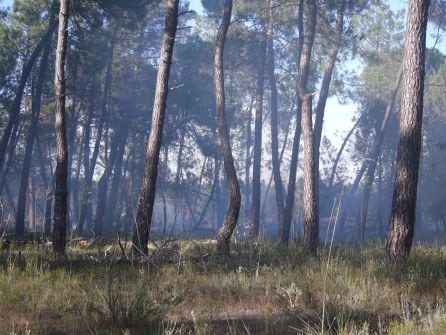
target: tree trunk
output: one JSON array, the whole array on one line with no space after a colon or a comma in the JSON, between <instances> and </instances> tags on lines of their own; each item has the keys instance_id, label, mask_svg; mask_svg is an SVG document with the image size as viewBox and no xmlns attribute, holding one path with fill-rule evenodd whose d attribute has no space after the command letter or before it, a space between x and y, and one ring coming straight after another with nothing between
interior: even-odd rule
<instances>
[{"instance_id":1,"label":"tree trunk","mask_svg":"<svg viewBox=\"0 0 446 335\"><path fill-rule=\"evenodd\" d=\"M224 72L223 59L224 47L227 33L230 25L232 9L232 0L225 0L223 17L217 34L214 63L216 103L217 121L217 126L220 138L220 144L224 166L226 171L230 201L227 211L224 223L217 236L217 253L226 254L230 254L230 239L237 223L241 204L241 195L232 153L230 141L230 135L226 119L225 106Z\"/></svg>"},{"instance_id":2,"label":"tree trunk","mask_svg":"<svg viewBox=\"0 0 446 335\"><path fill-rule=\"evenodd\" d=\"M289 177L286 201L284 212L284 219L282 233L280 237L282 245L288 245L289 241L295 198L295 189L297 172L299 152L301 132L302 104L299 95L299 89L297 86L297 98L296 121L296 127L293 140L292 154L289 172ZM301 0L299 4L298 15L299 45L298 54L298 60L300 61L303 44L303 20L304 4Z\"/></svg>"},{"instance_id":3,"label":"tree trunk","mask_svg":"<svg viewBox=\"0 0 446 335\"><path fill-rule=\"evenodd\" d=\"M367 165L367 172L365 176L364 188L361 207L360 218L360 241L363 242L364 240L364 234L367 216L368 206L371 191L371 187L373 183L377 164L381 150L381 147L384 140L384 136L387 131L387 129L392 111L394 107L397 94L400 86L402 75L402 67L400 67L395 86L391 94L390 99L387 106L381 126L380 131L373 150L372 157L365 162Z\"/></svg>"},{"instance_id":4,"label":"tree trunk","mask_svg":"<svg viewBox=\"0 0 446 335\"><path fill-rule=\"evenodd\" d=\"M53 30L50 29L51 33L46 42L40 64L37 82L35 96L32 103L32 119L31 124L26 141L25 150L25 155L24 159L19 190L19 194L17 206L16 219L16 233L19 237L24 234L25 223L26 195L29 183L28 181L30 172L32 156L34 144L34 140L37 132L37 128L41 109L41 101L44 81L45 81L46 70L48 66L48 60L51 49L51 38ZM52 16L50 20L50 27L54 26L54 16Z\"/></svg>"},{"instance_id":5,"label":"tree trunk","mask_svg":"<svg viewBox=\"0 0 446 335\"><path fill-rule=\"evenodd\" d=\"M116 220L117 210L116 208L118 200L119 188L121 177L123 173L122 168L128 134L128 126L126 123L124 127L117 153L113 171L113 176L111 184L110 194L105 215L106 231L111 232L113 229L113 225Z\"/></svg>"},{"instance_id":6,"label":"tree trunk","mask_svg":"<svg viewBox=\"0 0 446 335\"><path fill-rule=\"evenodd\" d=\"M107 123L109 111L109 99L112 83L113 67L115 40L115 36L117 29L115 27L110 43L107 66L105 76L104 88L101 106L101 114L98 121L98 126L96 138L91 160L89 160L89 151L90 153L89 142L85 140L90 138L91 130L86 128L84 144L85 149L84 156L84 185L82 193L81 209L80 212L79 221L77 225L77 233L83 233L85 222L91 209L91 193L93 176L96 165L103 133L105 132L104 127ZM91 89L90 104L90 112L87 125L91 125L93 114L92 116L94 106L93 102L95 98L94 93L94 85ZM92 83L94 83L94 75Z\"/></svg>"},{"instance_id":7,"label":"tree trunk","mask_svg":"<svg viewBox=\"0 0 446 335\"><path fill-rule=\"evenodd\" d=\"M267 64L266 68L270 86L271 96L270 106L271 128L271 154L275 191L277 211L279 236L283 235L282 234L284 219L284 209L285 211L283 188L283 184L280 171L280 163L278 149L278 103L277 90L275 76L275 61L273 41L274 37L273 23L274 25L273 14L274 0L269 0L269 21L267 31Z\"/></svg>"},{"instance_id":8,"label":"tree trunk","mask_svg":"<svg viewBox=\"0 0 446 335\"><path fill-rule=\"evenodd\" d=\"M330 178L329 179L328 190L329 190L328 194L330 194L333 186L337 168L338 165L343 152L351 136L361 120L362 116L358 118L358 119L350 130L346 137L345 137L343 142L337 154L331 170Z\"/></svg>"},{"instance_id":9,"label":"tree trunk","mask_svg":"<svg viewBox=\"0 0 446 335\"><path fill-rule=\"evenodd\" d=\"M26 84L29 76L36 60L43 46L50 42L52 34L56 28L57 24L53 23L39 42L30 57L28 61L24 64L19 84L17 88L16 93L12 106L8 116L8 120L2 138L0 142L0 171L2 168L5 161L5 156L8 145L14 125L18 122L20 113L20 109L23 95Z\"/></svg>"},{"instance_id":10,"label":"tree trunk","mask_svg":"<svg viewBox=\"0 0 446 335\"><path fill-rule=\"evenodd\" d=\"M11 166L16 147L21 129L19 123L20 122L18 122L14 124L11 132L11 136L8 145L8 149L5 155L5 161L0 170L0 195L1 195L4 187L5 187L8 175L9 170Z\"/></svg>"},{"instance_id":11,"label":"tree trunk","mask_svg":"<svg viewBox=\"0 0 446 335\"><path fill-rule=\"evenodd\" d=\"M178 4L179 0L168 0L167 5L167 10L163 40L160 56L152 118L151 129L147 149L143 180L140 196L138 212L132 239L134 251L147 254L148 250L148 242L156 190L156 182L158 169L159 157L168 91L168 85L170 70L178 19Z\"/></svg>"},{"instance_id":12,"label":"tree trunk","mask_svg":"<svg viewBox=\"0 0 446 335\"><path fill-rule=\"evenodd\" d=\"M99 236L103 234L105 211L107 200L108 181L112 172L116 157L118 153L118 150L121 134L116 132L113 136L110 147L110 154L105 164L105 168L98 182L98 190L96 208L93 227L95 236Z\"/></svg>"},{"instance_id":13,"label":"tree trunk","mask_svg":"<svg viewBox=\"0 0 446 335\"><path fill-rule=\"evenodd\" d=\"M60 5L58 35L58 39L56 53L55 78L56 122L55 120L56 140L56 169L55 178L56 182L55 193L54 216L53 235L52 239L53 245L53 250L56 256L60 256L65 255L66 243L67 215L67 203L68 191L67 187L68 167L68 158L66 132L65 111L65 88L66 84L64 64L65 66L68 32L68 22L69 0L61 0Z\"/></svg>"},{"instance_id":14,"label":"tree trunk","mask_svg":"<svg viewBox=\"0 0 446 335\"><path fill-rule=\"evenodd\" d=\"M33 177L32 175L29 179L29 203L28 222L28 226L29 232L36 232L36 206L35 187ZM34 237L35 239L35 235L34 233Z\"/></svg>"},{"instance_id":15,"label":"tree trunk","mask_svg":"<svg viewBox=\"0 0 446 335\"><path fill-rule=\"evenodd\" d=\"M317 192L318 174L315 153L315 137L312 124L312 96L307 87L310 67L311 55L315 31L317 12L317 8L315 0L308 0L308 9L306 26L299 68L300 76L298 86L299 95L302 102L302 129L304 141L304 228L303 239L304 249L308 254L316 257L319 233L319 226L318 199Z\"/></svg>"},{"instance_id":16,"label":"tree trunk","mask_svg":"<svg viewBox=\"0 0 446 335\"><path fill-rule=\"evenodd\" d=\"M254 150L252 180L252 202L250 218L250 235L254 238L259 235L259 224L261 200L261 162L263 115L264 78L267 42L266 33L262 32L262 38L259 49L260 51L260 61L258 69L257 78L255 114L255 118L254 122L255 126L254 135L254 145L253 152Z\"/></svg>"},{"instance_id":17,"label":"tree trunk","mask_svg":"<svg viewBox=\"0 0 446 335\"><path fill-rule=\"evenodd\" d=\"M251 157L252 135L251 125L252 121L252 109L254 100L251 101L251 106L249 109L249 113L247 121L246 128L247 133L246 136L245 159L245 176L244 195L245 199L244 200L244 208L245 220L247 223L249 219L250 205L249 197L250 193L250 179L249 174L250 176L251 162Z\"/></svg>"},{"instance_id":18,"label":"tree trunk","mask_svg":"<svg viewBox=\"0 0 446 335\"><path fill-rule=\"evenodd\" d=\"M83 144L84 148L83 153L84 179L82 187L81 202L81 206L79 215L79 219L77 223L76 230L76 234L80 234L84 231L84 226L87 215L88 208L91 202L91 188L92 174L90 178L90 144L91 126L93 110L94 89L92 86L91 91L89 113L88 117L85 123ZM96 159L97 158L93 157L95 160L92 165L96 163Z\"/></svg>"},{"instance_id":19,"label":"tree trunk","mask_svg":"<svg viewBox=\"0 0 446 335\"><path fill-rule=\"evenodd\" d=\"M37 140L36 147L38 155L40 162L40 169L42 181L46 188L45 200L44 217L43 229L46 236L49 236L51 232L51 221L52 205L54 190L54 181L52 175L49 181L46 173L45 166L45 162L42 150L40 141L37 135L36 140ZM49 170L52 171L51 165Z\"/></svg>"},{"instance_id":20,"label":"tree trunk","mask_svg":"<svg viewBox=\"0 0 446 335\"><path fill-rule=\"evenodd\" d=\"M355 195L364 174L367 170L369 162L367 158L362 164L349 191L344 199L343 204L341 207L339 225L338 236L342 234L345 223L350 210L349 206L351 203ZM396 85L391 98L387 107L386 112L383 119L378 137L374 143L373 147L370 154L372 160L375 161L377 160L380 154L383 141L386 134L390 117L390 113L392 110L393 102L393 98L396 98L396 93L397 93L402 74L402 66L397 78Z\"/></svg>"},{"instance_id":21,"label":"tree trunk","mask_svg":"<svg viewBox=\"0 0 446 335\"><path fill-rule=\"evenodd\" d=\"M163 175L162 173L163 178L161 188L161 192L163 207L163 217L162 226L163 224L162 232L163 236L166 236L167 232L167 223L168 219L167 210L167 206L165 186L168 182L168 164L169 146L166 145L164 149L164 154Z\"/></svg>"},{"instance_id":22,"label":"tree trunk","mask_svg":"<svg viewBox=\"0 0 446 335\"><path fill-rule=\"evenodd\" d=\"M339 0L337 3L337 14L336 21L335 42L329 52L328 60L324 71L318 102L316 108L316 116L314 128L315 144L315 161L319 169L320 144L322 137L323 120L324 118L325 108L329 93L330 86L335 65L340 46L342 42L342 38L344 23L345 0Z\"/></svg>"},{"instance_id":23,"label":"tree trunk","mask_svg":"<svg viewBox=\"0 0 446 335\"><path fill-rule=\"evenodd\" d=\"M193 230L196 230L201 224L202 223L208 208L213 199L217 183L218 183L218 176L220 176L216 173L214 173L214 178L210 194L205 204ZM214 169L219 169L219 162L215 161L214 163L215 167Z\"/></svg>"},{"instance_id":24,"label":"tree trunk","mask_svg":"<svg viewBox=\"0 0 446 335\"><path fill-rule=\"evenodd\" d=\"M82 156L83 152L82 151L84 146L83 144L84 136L82 131L79 138L78 137L78 143L76 153L76 164L74 170L74 178L71 182L71 196L73 209L73 213L72 222L79 223L79 194L80 184L79 182L80 178L80 174L82 163ZM85 131L85 125L82 130Z\"/></svg>"},{"instance_id":25,"label":"tree trunk","mask_svg":"<svg viewBox=\"0 0 446 335\"><path fill-rule=\"evenodd\" d=\"M420 156L423 107L423 98L425 67L426 30L429 4L430 0L414 0L409 2L408 18L406 32L404 63L403 72L405 76L401 103L400 136L398 146L396 168L396 177L393 196L391 217L386 246L387 255L391 261L398 261L408 257L411 249L414 229L416 208L418 175Z\"/></svg>"}]
</instances>

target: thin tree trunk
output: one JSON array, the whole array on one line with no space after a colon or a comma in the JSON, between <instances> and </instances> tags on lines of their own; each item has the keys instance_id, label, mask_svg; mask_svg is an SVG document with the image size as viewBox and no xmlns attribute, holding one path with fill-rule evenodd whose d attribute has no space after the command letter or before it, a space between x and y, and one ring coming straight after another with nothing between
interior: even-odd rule
<instances>
[{"instance_id":1,"label":"thin tree trunk","mask_svg":"<svg viewBox=\"0 0 446 335\"><path fill-rule=\"evenodd\" d=\"M140 197L137 217L132 239L134 251L147 254L148 250L148 242L156 190L156 183L163 128L168 91L168 86L170 70L178 19L178 6L179 0L168 0L167 5L167 10L163 40L160 56L152 118L151 129L147 149L143 180Z\"/></svg>"},{"instance_id":2,"label":"thin tree trunk","mask_svg":"<svg viewBox=\"0 0 446 335\"><path fill-rule=\"evenodd\" d=\"M52 205L54 190L54 179L52 176L50 182L48 179L45 168L45 161L43 157L43 153L41 148L41 144L37 135L36 139L37 141L36 146L37 152L40 162L40 167L41 177L44 184L46 188L45 201L44 216L44 220L43 229L46 236L49 236L51 232L51 221ZM52 169L50 165L50 172Z\"/></svg>"},{"instance_id":3,"label":"thin tree trunk","mask_svg":"<svg viewBox=\"0 0 446 335\"><path fill-rule=\"evenodd\" d=\"M103 234L105 211L107 201L107 197L108 181L112 172L116 157L118 153L118 150L121 134L116 132L113 136L110 146L110 154L105 164L105 168L98 182L98 190L96 208L93 230L95 235L99 236Z\"/></svg>"},{"instance_id":4,"label":"thin tree trunk","mask_svg":"<svg viewBox=\"0 0 446 335\"><path fill-rule=\"evenodd\" d=\"M35 137L37 132L37 128L40 115L42 94L48 63L49 54L51 50L51 33L44 48L44 49L40 64L37 83L36 86L36 90L32 105L32 119L31 124L26 141L25 150L25 155L24 159L19 190L19 194L17 206L16 219L16 233L19 237L24 234L25 222L26 195L27 191L29 182L28 182L30 171ZM54 16L52 16L50 20L50 27L54 26Z\"/></svg>"},{"instance_id":5,"label":"thin tree trunk","mask_svg":"<svg viewBox=\"0 0 446 335\"><path fill-rule=\"evenodd\" d=\"M129 125L125 124L116 156L116 160L114 166L113 172L113 176L111 184L110 194L105 215L106 232L111 232L113 229L113 225L116 220L117 214L117 203L119 192L119 187L122 175L123 175L122 168L128 134L128 126Z\"/></svg>"},{"instance_id":6,"label":"thin tree trunk","mask_svg":"<svg viewBox=\"0 0 446 335\"><path fill-rule=\"evenodd\" d=\"M29 203L28 222L28 226L29 232L35 232L36 228L36 206L35 189L34 185L33 176L32 175L29 179Z\"/></svg>"},{"instance_id":7,"label":"thin tree trunk","mask_svg":"<svg viewBox=\"0 0 446 335\"><path fill-rule=\"evenodd\" d=\"M331 170L330 178L329 179L328 190L329 190L328 194L330 194L333 186L336 173L339 162L346 145L351 136L352 135L359 124L362 118L362 116L358 118L358 119L345 138L337 154Z\"/></svg>"},{"instance_id":8,"label":"thin tree trunk","mask_svg":"<svg viewBox=\"0 0 446 335\"><path fill-rule=\"evenodd\" d=\"M416 214L417 189L421 144L421 134L423 110L423 98L425 66L426 29L430 0L414 0L409 2L408 18L406 32L404 63L404 81L401 105L400 134L397 155L396 177L393 196L391 217L386 246L387 255L391 261L398 261L408 257L411 249L413 237Z\"/></svg>"},{"instance_id":9,"label":"thin tree trunk","mask_svg":"<svg viewBox=\"0 0 446 335\"><path fill-rule=\"evenodd\" d=\"M250 203L249 199L250 191L250 179L251 159L252 133L251 127L252 119L252 109L254 101L252 99L251 106L249 109L249 115L247 121L246 128L247 132L246 136L245 159L245 177L244 194L245 198L244 209L245 219L247 222L249 217Z\"/></svg>"},{"instance_id":10,"label":"thin tree trunk","mask_svg":"<svg viewBox=\"0 0 446 335\"><path fill-rule=\"evenodd\" d=\"M3 189L6 184L7 179L9 170L11 166L16 146L19 136L21 129L19 123L20 122L18 122L14 124L11 134L10 140L8 144L8 149L5 156L5 161L0 171L0 196L2 193Z\"/></svg>"},{"instance_id":11,"label":"thin tree trunk","mask_svg":"<svg viewBox=\"0 0 446 335\"><path fill-rule=\"evenodd\" d=\"M283 184L280 171L280 163L278 151L278 103L277 90L275 76L275 61L273 39L274 41L274 36L273 23L274 25L273 14L274 0L269 0L269 21L267 31L267 64L266 68L270 86L271 96L270 106L271 128L271 148L272 164L274 180L276 201L278 221L278 226L279 236L281 236L283 231L285 203L283 191Z\"/></svg>"},{"instance_id":12,"label":"thin tree trunk","mask_svg":"<svg viewBox=\"0 0 446 335\"><path fill-rule=\"evenodd\" d=\"M85 221L89 215L88 214L91 210L91 194L93 178L98 156L103 133L107 132L103 125L107 128L107 123L109 111L109 98L111 91L113 71L113 66L115 42L115 37L117 28L115 27L110 43L107 66L105 76L105 80L101 108L101 114L98 121L98 126L96 138L91 160L89 162L89 154L90 150L89 145L89 140L85 142L85 146L84 159L84 185L82 193L81 209L80 214L79 221L77 225L77 233L82 233L85 225ZM87 122L87 125L91 125L94 96L94 85L91 89L89 122ZM90 138L90 129L86 130L86 134L85 139ZM94 82L94 75L93 77L93 84Z\"/></svg>"},{"instance_id":13,"label":"thin tree trunk","mask_svg":"<svg viewBox=\"0 0 446 335\"><path fill-rule=\"evenodd\" d=\"M87 215L88 208L91 202L91 187L92 175L90 176L90 143L91 127L93 108L94 90L92 86L91 91L89 111L89 115L84 125L84 137L83 144L84 148L83 153L84 179L82 187L81 202L81 206L79 215L79 219L77 224L76 231L77 234L81 234L84 230L84 226ZM94 163L96 163L96 159Z\"/></svg>"},{"instance_id":14,"label":"thin tree trunk","mask_svg":"<svg viewBox=\"0 0 446 335\"><path fill-rule=\"evenodd\" d=\"M217 235L217 253L226 254L230 254L230 239L236 226L239 214L241 203L241 198L240 189L235 168L230 141L230 135L227 123L225 109L224 69L223 62L223 55L226 36L230 25L232 9L232 0L225 0L223 17L218 31L216 43L214 63L215 86L216 100L217 126L220 138L220 144L224 165L226 171L230 201L227 211L224 224Z\"/></svg>"},{"instance_id":15,"label":"thin tree trunk","mask_svg":"<svg viewBox=\"0 0 446 335\"><path fill-rule=\"evenodd\" d=\"M179 144L179 148L177 158L176 174L175 179L174 186L175 192L174 199L174 209L175 213L171 230L170 235L171 236L175 233L175 229L178 215L178 201L180 192L179 191L179 187L181 176L182 162L182 158L184 146L185 131L183 129L180 133Z\"/></svg>"},{"instance_id":16,"label":"thin tree trunk","mask_svg":"<svg viewBox=\"0 0 446 335\"><path fill-rule=\"evenodd\" d=\"M385 113L381 126L379 135L374 144L370 155L372 160L377 160L381 151L382 144L386 134L391 113L394 100L391 98L396 98L396 93L397 93L402 74L402 66L400 69L397 79L395 88L393 92ZM368 158L362 164L360 169L357 174L351 188L347 194L341 208L338 235L341 235L350 210L349 206L351 203L355 195L364 174L367 170L368 166Z\"/></svg>"},{"instance_id":17,"label":"thin tree trunk","mask_svg":"<svg viewBox=\"0 0 446 335\"><path fill-rule=\"evenodd\" d=\"M312 124L312 96L307 87L310 67L311 55L315 31L317 12L317 8L315 0L308 0L308 7L307 20L304 35L304 40L299 67L300 73L298 88L300 98L302 102L302 129L304 141L304 229L303 238L304 250L309 254L316 257L319 233L319 226L318 199L317 192L318 174L315 153L315 137Z\"/></svg>"},{"instance_id":18,"label":"thin tree trunk","mask_svg":"<svg viewBox=\"0 0 446 335\"><path fill-rule=\"evenodd\" d=\"M260 45L260 61L258 69L257 78L256 97L255 114L254 147L253 149L254 153L253 161L252 188L252 202L250 218L250 231L251 237L258 237L260 224L261 188L261 163L263 116L264 79L265 73L265 67L267 43L266 31L262 32L262 39Z\"/></svg>"},{"instance_id":19,"label":"thin tree trunk","mask_svg":"<svg viewBox=\"0 0 446 335\"><path fill-rule=\"evenodd\" d=\"M290 236L291 224L293 216L293 212L295 199L295 189L297 172L300 141L302 126L301 128L302 108L302 104L299 95L299 89L297 86L297 98L296 121L296 127L293 140L292 154L289 172L289 178L284 214L284 219L282 233L280 237L282 245L288 245ZM303 20L304 4L301 0L299 4L298 15L299 45L298 54L298 60L300 61L302 49L303 49Z\"/></svg>"},{"instance_id":20,"label":"thin tree trunk","mask_svg":"<svg viewBox=\"0 0 446 335\"><path fill-rule=\"evenodd\" d=\"M321 145L323 123L326 103L328 98L330 86L334 69L342 39L344 23L345 0L339 0L337 3L336 30L335 31L335 42L329 52L328 59L324 72L318 101L316 108L316 116L314 128L315 144L315 157L316 163L319 169L320 143Z\"/></svg>"},{"instance_id":21,"label":"thin tree trunk","mask_svg":"<svg viewBox=\"0 0 446 335\"><path fill-rule=\"evenodd\" d=\"M209 206L213 199L217 183L218 183L218 176L220 176L216 173L214 173L214 179L212 185L210 194L205 204L197 221L194 227L193 226L193 231L199 228L199 227L203 221L204 218L207 210ZM219 169L219 162L215 161L214 163L215 167L214 169Z\"/></svg>"},{"instance_id":22,"label":"thin tree trunk","mask_svg":"<svg viewBox=\"0 0 446 335\"><path fill-rule=\"evenodd\" d=\"M273 178L274 173L271 173L269 179L265 192L265 194L261 203L261 216L264 216L265 212L266 200L269 194ZM280 162L282 162L289 136L291 123L291 118L289 118L285 135L284 141L283 141L281 150L279 158ZM290 109L293 110L293 108ZM300 122L300 121L301 120L297 121Z\"/></svg>"},{"instance_id":23,"label":"thin tree trunk","mask_svg":"<svg viewBox=\"0 0 446 335\"><path fill-rule=\"evenodd\" d=\"M68 34L68 22L69 0L60 0L60 6L58 35L58 39L56 53L55 76L56 115L55 127L56 133L56 159L57 163L55 176L56 184L55 193L54 216L53 235L52 239L53 245L53 250L56 256L65 255L66 243L67 215L67 205L68 191L67 187L68 171L68 158L66 132L65 113L65 68L65 64Z\"/></svg>"},{"instance_id":24,"label":"thin tree trunk","mask_svg":"<svg viewBox=\"0 0 446 335\"><path fill-rule=\"evenodd\" d=\"M83 144L84 136L82 132L78 140L78 145L76 155L77 159L74 171L74 178L71 184L71 188L73 211L73 215L72 222L76 222L76 227L79 220L79 194L80 184L79 182L80 178L80 174L82 163L82 151L84 146ZM85 126L82 130L85 131Z\"/></svg>"},{"instance_id":25,"label":"thin tree trunk","mask_svg":"<svg viewBox=\"0 0 446 335\"><path fill-rule=\"evenodd\" d=\"M363 242L364 240L364 232L366 223L369 199L370 198L371 188L374 180L375 172L385 134L386 134L391 114L394 107L396 98L400 85L402 77L402 67L400 67L395 86L392 92L382 121L380 130L379 135L375 143L372 155L366 162L367 166L367 172L365 176L364 187L363 195L362 200L360 218L360 241Z\"/></svg>"},{"instance_id":26,"label":"thin tree trunk","mask_svg":"<svg viewBox=\"0 0 446 335\"><path fill-rule=\"evenodd\" d=\"M168 163L169 147L167 144L164 148L164 158L162 170L162 180L161 187L162 207L163 211L162 230L162 234L164 237L167 233L167 222L168 218L167 213L167 204L165 192L165 186L168 182Z\"/></svg>"},{"instance_id":27,"label":"thin tree trunk","mask_svg":"<svg viewBox=\"0 0 446 335\"><path fill-rule=\"evenodd\" d=\"M24 64L19 84L17 88L15 97L13 103L9 112L7 124L6 126L0 142L0 171L2 168L5 161L5 156L8 145L10 141L11 134L15 124L19 121L20 109L23 95L26 84L29 76L39 54L43 46L47 44L51 39L52 34L57 26L55 21L48 29L45 34L37 45L30 57L28 61Z\"/></svg>"}]
</instances>

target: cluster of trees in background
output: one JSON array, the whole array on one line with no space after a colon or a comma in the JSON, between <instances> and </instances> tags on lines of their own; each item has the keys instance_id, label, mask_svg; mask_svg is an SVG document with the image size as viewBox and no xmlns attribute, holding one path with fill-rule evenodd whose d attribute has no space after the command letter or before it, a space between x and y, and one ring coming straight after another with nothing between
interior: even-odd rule
<instances>
[{"instance_id":1,"label":"cluster of trees in background","mask_svg":"<svg viewBox=\"0 0 446 335\"><path fill-rule=\"evenodd\" d=\"M322 1L311 0L225 1L202 0L202 14L190 10L188 1L98 0L16 0L12 10L2 10L0 21L0 185L2 229L14 227L17 237L32 232L52 233L55 252L65 253L65 234L114 235L118 232L133 232L134 252L146 252L150 229L165 235L217 230L217 251L229 253L229 240L238 224L250 238L269 233L286 245L291 239L302 235L305 250L316 255L318 240L334 228L339 239L354 226L353 239L361 242L376 235L383 238L391 216L387 253L393 258L408 255L412 241L418 173L418 153L421 149L417 218L418 234L435 226L437 232L446 229L444 173L446 59L440 47L446 9L445 1L410 1L406 39L404 13L392 11L384 0ZM342 137L342 146L334 147L324 127L324 114L340 112L326 106L334 98L357 107L352 129ZM438 43L424 51L428 8L432 30ZM336 228L328 221L337 212ZM423 130L420 123L424 104Z\"/></svg>"}]
</instances>

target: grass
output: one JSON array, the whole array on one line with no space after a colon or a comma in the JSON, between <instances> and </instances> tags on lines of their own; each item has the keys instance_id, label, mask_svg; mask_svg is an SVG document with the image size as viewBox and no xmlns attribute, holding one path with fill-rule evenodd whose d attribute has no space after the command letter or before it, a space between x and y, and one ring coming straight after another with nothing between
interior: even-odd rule
<instances>
[{"instance_id":1,"label":"grass","mask_svg":"<svg viewBox=\"0 0 446 335\"><path fill-rule=\"evenodd\" d=\"M346 246L333 247L328 263L328 250L321 250L319 259L308 259L298 243L286 249L269 242L240 242L233 244L231 258L213 254L215 242L206 239L152 244L150 257L144 262L119 262L113 257L116 247L104 244L85 249L70 247L68 260L52 261L47 250L35 245L18 251L13 245L11 252L0 256L0 333L11 334L83 333L88 334L353 334L446 334L446 249L418 245L409 260L402 264L392 265L385 261L383 248L379 243L371 244L361 250Z\"/></svg>"}]
</instances>

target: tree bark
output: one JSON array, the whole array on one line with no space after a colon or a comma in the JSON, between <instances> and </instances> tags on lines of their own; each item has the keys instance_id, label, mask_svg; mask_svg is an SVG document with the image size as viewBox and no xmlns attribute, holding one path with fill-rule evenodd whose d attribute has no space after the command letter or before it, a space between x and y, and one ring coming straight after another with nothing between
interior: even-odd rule
<instances>
[{"instance_id":1,"label":"tree bark","mask_svg":"<svg viewBox=\"0 0 446 335\"><path fill-rule=\"evenodd\" d=\"M312 95L307 88L310 67L310 63L315 31L317 12L316 0L307 0L308 9L304 35L304 40L300 62L299 69L300 76L298 86L299 96L302 103L302 129L304 141L304 228L303 239L304 249L310 256L316 256L319 234L319 214L317 190L318 176L315 151L315 137L312 124Z\"/></svg>"},{"instance_id":2,"label":"tree bark","mask_svg":"<svg viewBox=\"0 0 446 335\"><path fill-rule=\"evenodd\" d=\"M418 175L421 146L421 134L423 110L423 100L425 64L426 30L430 0L414 0L409 2L408 18L406 32L404 63L403 71L404 81L401 104L400 130L396 166L396 177L393 196L391 217L386 246L387 255L391 261L398 261L408 257L411 249L414 230L416 209Z\"/></svg>"},{"instance_id":3,"label":"tree bark","mask_svg":"<svg viewBox=\"0 0 446 335\"><path fill-rule=\"evenodd\" d=\"M148 242L156 190L156 182L158 169L159 157L165 113L168 91L168 84L178 18L178 6L179 0L169 0L167 3L167 10L163 40L160 56L152 118L151 129L147 149L143 180L139 203L139 207L132 239L134 252L141 252L147 255L148 249Z\"/></svg>"},{"instance_id":4,"label":"tree bark","mask_svg":"<svg viewBox=\"0 0 446 335\"><path fill-rule=\"evenodd\" d=\"M223 59L224 47L227 33L230 25L232 10L232 0L225 0L223 17L219 27L216 42L214 63L215 81L216 104L217 122L217 126L220 138L220 145L225 169L227 177L229 194L230 199L224 223L217 236L217 253L226 254L230 254L230 239L237 223L241 204L241 198L240 189L235 168L230 141L230 135L226 119L225 106L224 72Z\"/></svg>"},{"instance_id":5,"label":"tree bark","mask_svg":"<svg viewBox=\"0 0 446 335\"><path fill-rule=\"evenodd\" d=\"M258 67L256 92L255 111L255 118L254 122L255 126L254 135L253 160L252 183L252 203L250 217L250 235L254 238L259 235L259 227L261 199L261 152L262 148L263 108L264 84L265 70L265 66L267 43L266 32L262 32L262 37L259 48L260 54L260 61Z\"/></svg>"},{"instance_id":6,"label":"tree bark","mask_svg":"<svg viewBox=\"0 0 446 335\"><path fill-rule=\"evenodd\" d=\"M56 256L60 256L65 255L66 245L67 213L67 205L68 191L67 187L68 169L68 158L65 115L65 93L66 89L65 68L65 64L68 34L69 0L61 0L60 5L58 35L58 39L56 52L55 75L55 89L56 111L55 132L56 130L56 169L55 178L56 182L55 193L53 235L52 239L53 245L53 250Z\"/></svg>"}]
</instances>

